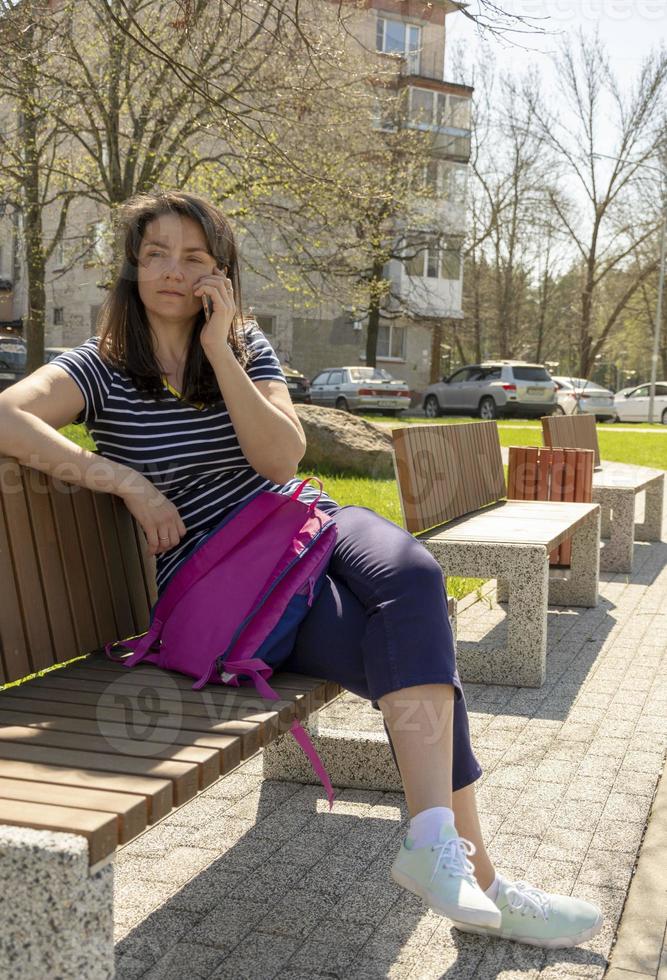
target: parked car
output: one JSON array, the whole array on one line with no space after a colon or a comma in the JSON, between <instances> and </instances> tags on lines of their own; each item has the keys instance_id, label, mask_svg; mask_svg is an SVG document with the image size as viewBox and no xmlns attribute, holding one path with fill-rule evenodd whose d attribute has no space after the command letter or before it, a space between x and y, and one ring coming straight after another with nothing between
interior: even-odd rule
<instances>
[{"instance_id":1,"label":"parked car","mask_svg":"<svg viewBox=\"0 0 667 980\"><path fill-rule=\"evenodd\" d=\"M25 372L27 360L27 346L25 340L20 337L0 336L0 391L4 390L25 376ZM44 364L49 363L55 356L72 348L66 347L46 347L44 354Z\"/></svg>"},{"instance_id":2,"label":"parked car","mask_svg":"<svg viewBox=\"0 0 667 980\"><path fill-rule=\"evenodd\" d=\"M616 393L614 400L615 411L617 420L623 422L647 422L649 416L650 384L643 384L628 391ZM655 387L654 410L653 419L667 426L667 381L657 381Z\"/></svg>"},{"instance_id":3,"label":"parked car","mask_svg":"<svg viewBox=\"0 0 667 980\"><path fill-rule=\"evenodd\" d=\"M281 364L281 368L285 376L292 401L297 402L310 403L311 399L310 394L310 382L303 373L285 364Z\"/></svg>"},{"instance_id":4,"label":"parked car","mask_svg":"<svg viewBox=\"0 0 667 980\"><path fill-rule=\"evenodd\" d=\"M410 407L411 399L409 388L405 381L396 379L388 372L381 368L365 366L344 366L322 370L311 382L311 403L346 411L381 411L386 414L395 415Z\"/></svg>"},{"instance_id":5,"label":"parked car","mask_svg":"<svg viewBox=\"0 0 667 980\"><path fill-rule=\"evenodd\" d=\"M614 395L612 391L585 379L560 376L551 376L557 386L556 399L557 403L554 409L555 414L567 415L580 414L593 414L599 422L615 418Z\"/></svg>"},{"instance_id":6,"label":"parked car","mask_svg":"<svg viewBox=\"0 0 667 980\"><path fill-rule=\"evenodd\" d=\"M449 376L427 387L423 397L423 406L426 417L433 418L445 414L457 414L478 415L484 419L493 419L504 416L539 416L551 414L556 406L556 387L545 366L521 361L504 360L471 365L459 369Z\"/></svg>"}]
</instances>

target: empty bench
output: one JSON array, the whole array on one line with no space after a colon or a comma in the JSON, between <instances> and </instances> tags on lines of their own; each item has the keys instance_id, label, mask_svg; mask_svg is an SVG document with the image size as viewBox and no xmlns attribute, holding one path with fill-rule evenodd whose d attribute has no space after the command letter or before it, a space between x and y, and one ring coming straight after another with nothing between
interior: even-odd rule
<instances>
[{"instance_id":1,"label":"empty bench","mask_svg":"<svg viewBox=\"0 0 667 980\"><path fill-rule=\"evenodd\" d=\"M415 533L449 575L498 579L499 598L508 597L507 640L503 647L483 642L463 657L459 648L458 660L461 677L471 682L540 687L546 678L547 604L593 607L598 602L600 510L598 503L508 501L496 421L443 425L415 425L392 430L393 456L405 529ZM549 574L549 554L568 538L572 541L570 571Z\"/></svg>"},{"instance_id":2,"label":"empty bench","mask_svg":"<svg viewBox=\"0 0 667 980\"><path fill-rule=\"evenodd\" d=\"M664 471L642 466L618 463L601 460L594 416L588 415L561 417L551 416L542 418L543 441L546 447L593 449L596 455L596 468L593 474L592 500L600 504L602 548L600 558L600 569L604 571L628 573L632 571L635 541L659 541L661 537L663 516L665 475ZM644 494L644 516L642 522L636 519L637 496Z\"/></svg>"},{"instance_id":3,"label":"empty bench","mask_svg":"<svg viewBox=\"0 0 667 980\"><path fill-rule=\"evenodd\" d=\"M9 457L0 457L0 685L6 685L0 693L0 868L5 896L15 895L15 902L3 902L0 914L0 972L4 977L113 976L113 856L121 847L288 730L294 717L303 721L342 692L340 685L300 674L278 672L270 679L282 700L262 700L253 689L212 686L193 692L190 678L146 664L130 670L105 658L103 644L145 632L156 596L155 559L148 554L144 534L119 497L60 482ZM17 685L13 682L46 671Z\"/></svg>"}]
</instances>

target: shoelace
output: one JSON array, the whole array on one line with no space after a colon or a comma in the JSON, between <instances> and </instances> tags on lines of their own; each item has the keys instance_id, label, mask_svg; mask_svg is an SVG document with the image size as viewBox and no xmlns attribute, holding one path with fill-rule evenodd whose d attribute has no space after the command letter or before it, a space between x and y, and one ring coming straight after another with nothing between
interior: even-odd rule
<instances>
[{"instance_id":1,"label":"shoelace","mask_svg":"<svg viewBox=\"0 0 667 980\"><path fill-rule=\"evenodd\" d=\"M539 914L547 921L551 908L551 898L547 893L522 881L516 881L507 887L505 891L509 906L512 911L520 911L522 915L530 912L534 918Z\"/></svg>"},{"instance_id":2,"label":"shoelace","mask_svg":"<svg viewBox=\"0 0 667 980\"><path fill-rule=\"evenodd\" d=\"M455 837L444 842L432 845L432 850L440 852L435 864L434 870L430 880L433 881L436 874L441 867L446 867L447 871L454 876L460 876L474 882L474 865L467 859L467 855L473 855L476 850L475 846L472 842L460 837Z\"/></svg>"}]
</instances>

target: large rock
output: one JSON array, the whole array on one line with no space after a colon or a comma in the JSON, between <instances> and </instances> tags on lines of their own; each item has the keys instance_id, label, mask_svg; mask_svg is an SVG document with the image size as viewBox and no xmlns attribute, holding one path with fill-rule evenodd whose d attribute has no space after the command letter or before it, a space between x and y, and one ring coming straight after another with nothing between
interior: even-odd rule
<instances>
[{"instance_id":1,"label":"large rock","mask_svg":"<svg viewBox=\"0 0 667 980\"><path fill-rule=\"evenodd\" d=\"M295 407L303 427L307 441L306 453L300 464L300 469L317 467L377 478L394 478L394 473L391 449L391 438L389 430L344 411L299 403Z\"/></svg>"}]
</instances>

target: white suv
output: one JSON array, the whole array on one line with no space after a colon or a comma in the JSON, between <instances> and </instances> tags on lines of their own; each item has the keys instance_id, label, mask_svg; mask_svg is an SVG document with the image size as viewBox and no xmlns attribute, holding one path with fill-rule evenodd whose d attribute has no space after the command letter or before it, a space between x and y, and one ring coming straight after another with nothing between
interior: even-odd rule
<instances>
[{"instance_id":1,"label":"white suv","mask_svg":"<svg viewBox=\"0 0 667 980\"><path fill-rule=\"evenodd\" d=\"M485 420L505 416L536 417L552 414L556 405L556 385L543 365L520 361L507 361L486 362L461 368L448 377L428 387L424 392L423 407L427 417L434 418L442 414L456 414L477 415Z\"/></svg>"}]
</instances>

